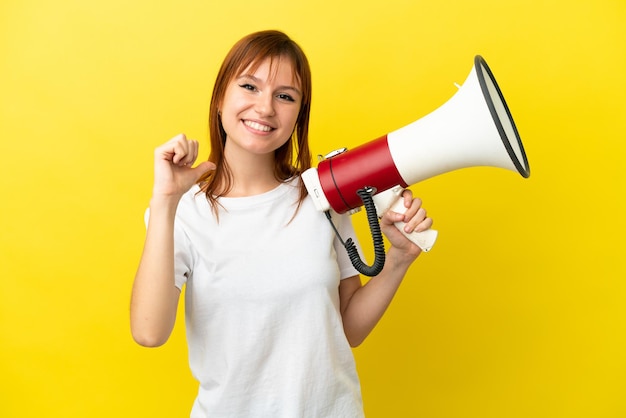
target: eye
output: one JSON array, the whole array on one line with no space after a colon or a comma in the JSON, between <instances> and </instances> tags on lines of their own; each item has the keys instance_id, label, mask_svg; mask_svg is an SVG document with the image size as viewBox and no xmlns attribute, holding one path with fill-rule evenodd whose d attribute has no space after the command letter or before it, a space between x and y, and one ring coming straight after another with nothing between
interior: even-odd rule
<instances>
[{"instance_id":1,"label":"eye","mask_svg":"<svg viewBox=\"0 0 626 418\"><path fill-rule=\"evenodd\" d=\"M247 83L243 83L245 84L240 84L239 86L244 89L250 91L255 91L257 90L255 86L251 84Z\"/></svg>"},{"instance_id":2,"label":"eye","mask_svg":"<svg viewBox=\"0 0 626 418\"><path fill-rule=\"evenodd\" d=\"M283 93L281 93L277 95L277 99L278 98L282 100L291 102L295 102L295 99L291 96L289 94Z\"/></svg>"}]
</instances>

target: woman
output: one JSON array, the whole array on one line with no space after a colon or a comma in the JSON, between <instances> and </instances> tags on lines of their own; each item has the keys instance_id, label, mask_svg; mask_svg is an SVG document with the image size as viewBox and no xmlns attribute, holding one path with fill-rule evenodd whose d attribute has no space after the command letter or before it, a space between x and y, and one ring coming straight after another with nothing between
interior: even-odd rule
<instances>
[{"instance_id":1,"label":"woman","mask_svg":"<svg viewBox=\"0 0 626 418\"><path fill-rule=\"evenodd\" d=\"M280 31L262 31L241 39L228 54L217 77L210 108L211 153L208 160L192 167L198 155L198 143L180 134L156 149L153 193L150 203L145 244L132 291L131 328L134 339L143 346L158 346L166 342L173 328L181 289L186 284L186 320L190 367L200 386L191 417L363 417L359 383L350 346L359 346L380 319L420 249L403 236L393 224L398 221L406 221L406 231L428 229L433 222L409 190L404 193L405 215L389 212L381 218L381 227L390 244L384 271L363 285L324 214L317 212L298 176L310 166L308 127L311 92L310 70L306 57L298 45ZM332 215L342 237L355 236L348 216Z\"/></svg>"}]
</instances>

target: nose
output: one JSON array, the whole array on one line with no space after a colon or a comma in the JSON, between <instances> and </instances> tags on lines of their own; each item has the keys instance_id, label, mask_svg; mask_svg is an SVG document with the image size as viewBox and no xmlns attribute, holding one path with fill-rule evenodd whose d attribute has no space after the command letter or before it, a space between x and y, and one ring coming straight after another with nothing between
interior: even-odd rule
<instances>
[{"instance_id":1,"label":"nose","mask_svg":"<svg viewBox=\"0 0 626 418\"><path fill-rule=\"evenodd\" d=\"M275 114L273 95L271 94L262 93L258 97L256 101L254 109L261 116L274 116Z\"/></svg>"}]
</instances>

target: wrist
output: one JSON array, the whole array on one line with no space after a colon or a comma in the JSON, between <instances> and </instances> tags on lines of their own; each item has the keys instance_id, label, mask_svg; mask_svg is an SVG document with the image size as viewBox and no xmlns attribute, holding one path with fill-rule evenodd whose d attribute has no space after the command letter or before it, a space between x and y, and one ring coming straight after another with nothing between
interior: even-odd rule
<instances>
[{"instance_id":1,"label":"wrist","mask_svg":"<svg viewBox=\"0 0 626 418\"><path fill-rule=\"evenodd\" d=\"M156 194L152 195L149 206L151 211L160 210L175 211L177 207L181 197L182 196Z\"/></svg>"},{"instance_id":2,"label":"wrist","mask_svg":"<svg viewBox=\"0 0 626 418\"><path fill-rule=\"evenodd\" d=\"M411 248L410 250L406 250L402 249L392 246L388 249L386 257L388 263L396 268L400 269L407 270L422 252L418 247L414 245L415 248Z\"/></svg>"}]
</instances>

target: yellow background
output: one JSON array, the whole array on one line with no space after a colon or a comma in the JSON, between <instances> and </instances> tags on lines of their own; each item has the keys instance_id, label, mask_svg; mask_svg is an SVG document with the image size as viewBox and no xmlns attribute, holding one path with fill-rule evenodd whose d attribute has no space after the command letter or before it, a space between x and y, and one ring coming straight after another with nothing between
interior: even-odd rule
<instances>
[{"instance_id":1,"label":"yellow background","mask_svg":"<svg viewBox=\"0 0 626 418\"><path fill-rule=\"evenodd\" d=\"M167 346L148 350L132 343L128 323L129 294L145 231L142 216L151 192L153 148L181 131L202 141L202 155L207 156L206 119L211 89L219 63L234 42L252 30L282 28L303 46L310 59L314 77L311 136L315 155L343 146L353 147L420 118L450 98L468 74L476 54L484 55L502 88L524 141L533 174L527 181L512 171L477 167L439 176L412 187L423 199L441 234L437 245L414 266L385 318L363 346L355 350L368 417L595 417L626 417L626 326L624 162L626 154L626 2L622 0L475 0L407 1L332 0L301 1L76 0L3 0L0 6L0 272L0 417L187 417L197 387L187 368L183 321L179 321ZM370 248L363 216L355 216L364 247Z\"/></svg>"}]
</instances>

